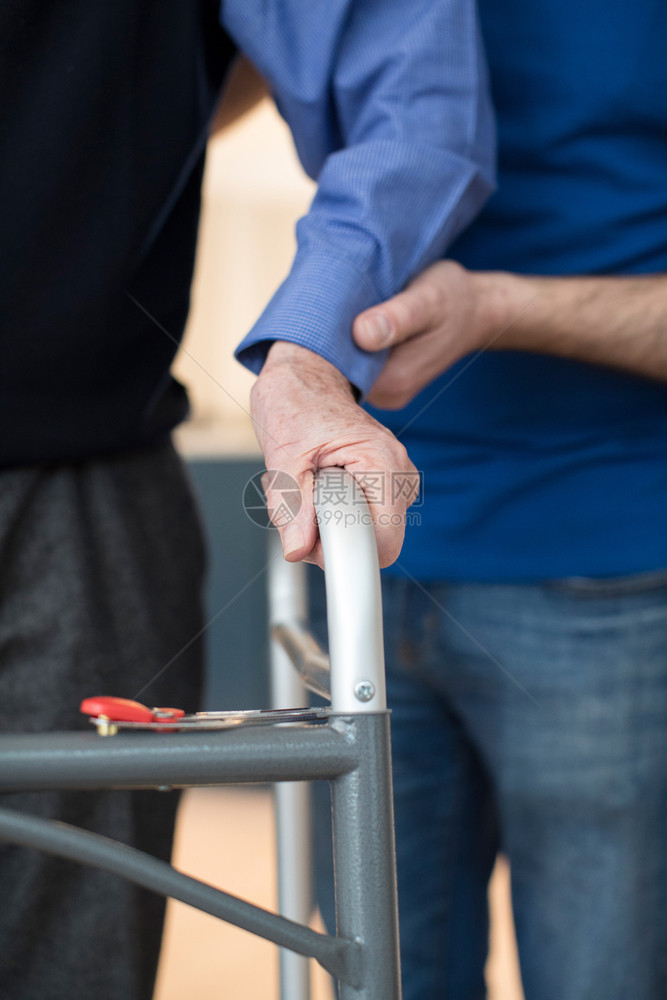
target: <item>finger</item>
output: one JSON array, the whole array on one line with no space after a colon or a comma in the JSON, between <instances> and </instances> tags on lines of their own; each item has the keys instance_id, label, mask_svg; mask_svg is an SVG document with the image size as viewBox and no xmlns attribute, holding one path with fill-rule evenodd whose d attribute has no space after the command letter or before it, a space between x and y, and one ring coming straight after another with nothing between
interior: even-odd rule
<instances>
[{"instance_id":1,"label":"finger","mask_svg":"<svg viewBox=\"0 0 667 1000\"><path fill-rule=\"evenodd\" d=\"M391 507L380 509L371 504L371 511L376 539L379 564L382 569L389 566L398 558L403 544L405 532L405 505L396 504Z\"/></svg>"},{"instance_id":2,"label":"finger","mask_svg":"<svg viewBox=\"0 0 667 1000\"><path fill-rule=\"evenodd\" d=\"M390 299L360 314L355 320L353 326L353 337L358 346L369 351L376 351L391 347L438 325L442 320L442 295L437 279L437 273L427 273L414 281L407 289Z\"/></svg>"},{"instance_id":3,"label":"finger","mask_svg":"<svg viewBox=\"0 0 667 1000\"><path fill-rule=\"evenodd\" d=\"M392 410L403 408L446 367L447 358L442 354L442 346L437 337L424 334L417 340L413 339L392 349L385 365L368 395L368 402L381 409Z\"/></svg>"},{"instance_id":4,"label":"finger","mask_svg":"<svg viewBox=\"0 0 667 1000\"><path fill-rule=\"evenodd\" d=\"M285 470L278 473L265 474L264 478L267 507L271 520L279 533L284 559L293 562L300 561L310 554L315 547L318 537L314 514L313 497L313 473L309 471L295 475Z\"/></svg>"},{"instance_id":5,"label":"finger","mask_svg":"<svg viewBox=\"0 0 667 1000\"><path fill-rule=\"evenodd\" d=\"M419 490L419 473L402 448L403 454L397 453L398 460L382 470L374 473L357 470L350 470L363 490L371 517L375 534L380 566L385 567L394 562L399 556L404 538L407 507L415 500ZM357 513L364 517L364 509L358 508Z\"/></svg>"},{"instance_id":6,"label":"finger","mask_svg":"<svg viewBox=\"0 0 667 1000\"><path fill-rule=\"evenodd\" d=\"M304 562L319 566L320 569L324 570L324 559L321 541L319 538L311 551L303 560Z\"/></svg>"}]
</instances>

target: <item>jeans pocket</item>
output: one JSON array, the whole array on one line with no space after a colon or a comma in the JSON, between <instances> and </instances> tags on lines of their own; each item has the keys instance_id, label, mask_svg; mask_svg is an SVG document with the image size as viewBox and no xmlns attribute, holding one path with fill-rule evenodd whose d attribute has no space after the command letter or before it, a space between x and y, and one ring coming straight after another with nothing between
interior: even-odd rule
<instances>
[{"instance_id":1,"label":"jeans pocket","mask_svg":"<svg viewBox=\"0 0 667 1000\"><path fill-rule=\"evenodd\" d=\"M546 586L551 589L573 597L588 598L613 598L656 591L667 587L667 568L611 577L568 577L546 581Z\"/></svg>"}]
</instances>

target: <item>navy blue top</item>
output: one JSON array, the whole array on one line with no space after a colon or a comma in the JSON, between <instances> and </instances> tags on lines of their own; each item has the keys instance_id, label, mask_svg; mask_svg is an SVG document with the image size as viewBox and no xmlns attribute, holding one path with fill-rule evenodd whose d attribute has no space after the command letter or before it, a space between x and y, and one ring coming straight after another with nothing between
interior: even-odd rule
<instances>
[{"instance_id":1,"label":"navy blue top","mask_svg":"<svg viewBox=\"0 0 667 1000\"><path fill-rule=\"evenodd\" d=\"M575 362L522 353L487 353L468 366L467 358L437 380L402 412L375 414L399 434L424 474L424 505L413 510L422 523L409 528L400 564L420 578L518 581L572 575L611 575L667 566L667 385ZM516 0L481 0L481 18L498 121L499 186L478 219L452 247L451 255L470 268L510 270L536 274L638 274L667 271L667 5L663 0Z\"/></svg>"}]
</instances>

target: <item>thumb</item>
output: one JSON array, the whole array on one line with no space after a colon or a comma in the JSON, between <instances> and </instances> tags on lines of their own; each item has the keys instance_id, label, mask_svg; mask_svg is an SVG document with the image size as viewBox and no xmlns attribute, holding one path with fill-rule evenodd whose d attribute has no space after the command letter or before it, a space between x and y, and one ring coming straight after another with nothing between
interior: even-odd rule
<instances>
[{"instance_id":1,"label":"thumb","mask_svg":"<svg viewBox=\"0 0 667 1000\"><path fill-rule=\"evenodd\" d=\"M377 351L391 347L423 332L433 321L432 297L424 294L419 285L412 285L394 297L358 315L353 323L353 335L356 345L367 351Z\"/></svg>"},{"instance_id":2,"label":"thumb","mask_svg":"<svg viewBox=\"0 0 667 1000\"><path fill-rule=\"evenodd\" d=\"M376 351L394 346L404 341L441 326L449 297L457 287L464 269L454 261L446 260L437 262L413 280L407 288L390 299L359 314L353 325L353 336L357 346L368 351Z\"/></svg>"}]
</instances>

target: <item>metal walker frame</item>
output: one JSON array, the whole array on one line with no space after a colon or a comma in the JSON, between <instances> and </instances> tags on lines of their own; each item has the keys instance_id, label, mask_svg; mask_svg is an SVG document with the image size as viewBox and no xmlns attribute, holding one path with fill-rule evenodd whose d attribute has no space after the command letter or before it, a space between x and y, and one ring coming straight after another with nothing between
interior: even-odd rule
<instances>
[{"instance_id":1,"label":"metal walker frame","mask_svg":"<svg viewBox=\"0 0 667 1000\"><path fill-rule=\"evenodd\" d=\"M305 687L331 698L331 710L311 712L295 723L293 713L240 713L223 728L200 726L178 733L122 732L108 740L91 733L0 735L0 791L185 788L251 782L276 782L280 912L275 914L201 882L144 853L95 834L4 808L0 809L0 839L113 872L151 890L197 907L281 946L281 997L285 1000L309 1000L309 958L314 958L338 981L340 1000L401 1000L389 724L386 705L379 570L372 521L360 487L345 473L340 490L317 501L317 514L324 553L330 659L323 654L303 626L305 608L303 566L285 563L275 548L270 563L271 676L273 706L295 708L305 704ZM328 780L331 784L337 934L333 937L310 929L309 808L307 781Z\"/></svg>"}]
</instances>

